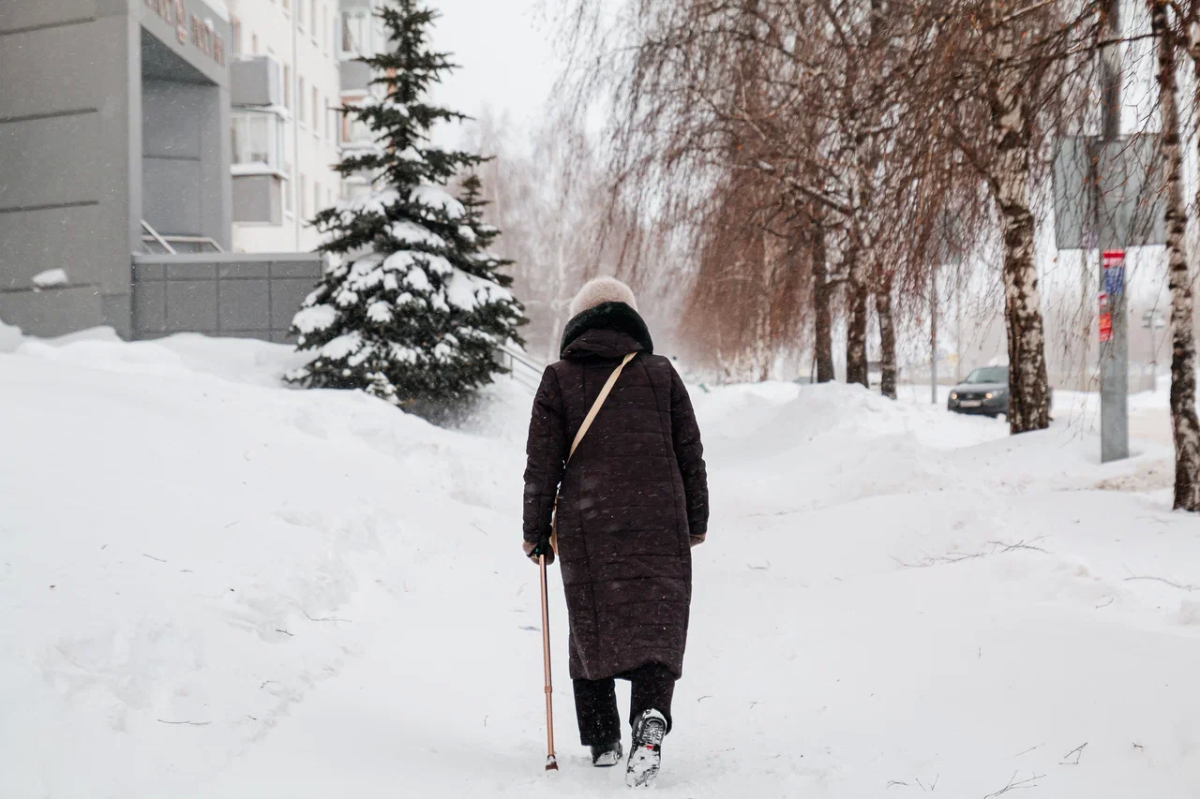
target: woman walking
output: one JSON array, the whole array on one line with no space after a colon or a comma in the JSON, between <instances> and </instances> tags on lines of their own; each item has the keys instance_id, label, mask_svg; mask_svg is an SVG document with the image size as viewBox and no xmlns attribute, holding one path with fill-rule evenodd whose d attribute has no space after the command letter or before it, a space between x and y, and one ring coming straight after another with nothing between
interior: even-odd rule
<instances>
[{"instance_id":1,"label":"woman walking","mask_svg":"<svg viewBox=\"0 0 1200 799\"><path fill-rule=\"evenodd\" d=\"M682 675L691 593L691 547L705 540L708 512L707 480L699 430L685 386L668 359L653 354L653 343L630 288L613 278L599 278L586 284L572 302L561 346L561 360L546 369L534 403L527 448L524 499L524 552L536 563L540 555L560 560L570 625L570 663L581 742L590 748L595 766L614 766L622 757L620 718L616 704L614 678L630 680L632 740L626 779L630 786L647 785L658 773L662 739L671 729L671 701L675 681ZM579 440L575 441L611 375L618 377ZM557 503L556 547L549 545Z\"/></svg>"}]
</instances>

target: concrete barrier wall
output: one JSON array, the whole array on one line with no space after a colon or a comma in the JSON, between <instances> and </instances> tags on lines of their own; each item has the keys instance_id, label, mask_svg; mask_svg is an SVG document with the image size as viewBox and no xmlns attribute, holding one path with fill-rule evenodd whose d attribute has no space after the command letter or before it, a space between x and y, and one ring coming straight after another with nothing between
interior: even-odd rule
<instances>
[{"instance_id":1,"label":"concrete barrier wall","mask_svg":"<svg viewBox=\"0 0 1200 799\"><path fill-rule=\"evenodd\" d=\"M135 255L133 269L133 339L155 338L178 332L196 332L217 336L246 337L278 342L289 341L287 333L293 317L322 274L325 259L316 253L225 253L217 255L207 254Z\"/></svg>"}]
</instances>

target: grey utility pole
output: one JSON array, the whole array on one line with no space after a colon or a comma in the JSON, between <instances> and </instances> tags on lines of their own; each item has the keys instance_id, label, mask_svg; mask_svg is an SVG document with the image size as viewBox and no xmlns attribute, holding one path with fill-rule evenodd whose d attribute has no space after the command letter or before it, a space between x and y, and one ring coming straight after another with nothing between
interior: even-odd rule
<instances>
[{"instance_id":1,"label":"grey utility pole","mask_svg":"<svg viewBox=\"0 0 1200 799\"><path fill-rule=\"evenodd\" d=\"M1125 242L1119 241L1114 220L1102 218L1103 200L1099 170L1114 168L1109 159L1100 157L1109 143L1117 141L1120 135L1122 66L1119 39L1121 35L1120 0L1105 0L1103 11L1106 24L1105 38L1110 42L1101 49L1100 58L1102 88L1101 141L1091 161L1095 170L1093 185L1093 222L1099 253L1100 301L1101 441L1101 461L1105 463L1128 457L1128 326L1125 284Z\"/></svg>"}]
</instances>

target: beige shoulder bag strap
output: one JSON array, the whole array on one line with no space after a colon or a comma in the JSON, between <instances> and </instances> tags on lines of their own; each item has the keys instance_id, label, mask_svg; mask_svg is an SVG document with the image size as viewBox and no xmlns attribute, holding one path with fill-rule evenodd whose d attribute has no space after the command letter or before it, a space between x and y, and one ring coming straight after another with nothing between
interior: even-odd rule
<instances>
[{"instance_id":1,"label":"beige shoulder bag strap","mask_svg":"<svg viewBox=\"0 0 1200 799\"><path fill-rule=\"evenodd\" d=\"M571 458L592 424L610 393L625 366L636 356L637 352L630 352L624 356L623 360L611 373L585 418L573 440L567 461L568 464ZM557 553L557 525L556 521L558 498L556 494L552 524L551 547Z\"/></svg>"}]
</instances>

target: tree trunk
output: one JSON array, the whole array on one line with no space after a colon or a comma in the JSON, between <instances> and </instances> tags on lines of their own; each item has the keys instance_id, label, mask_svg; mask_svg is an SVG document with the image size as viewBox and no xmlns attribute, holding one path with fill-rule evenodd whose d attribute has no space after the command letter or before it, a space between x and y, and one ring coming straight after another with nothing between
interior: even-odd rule
<instances>
[{"instance_id":1,"label":"tree trunk","mask_svg":"<svg viewBox=\"0 0 1200 799\"><path fill-rule=\"evenodd\" d=\"M1158 57L1158 80L1167 190L1166 224L1167 228L1168 282L1171 299L1172 356L1170 400L1175 452L1174 508L1200 512L1200 429L1195 408L1195 344L1193 323L1194 305L1184 242L1187 224L1187 210L1183 199L1182 150L1177 100L1176 59L1177 42L1174 28L1169 24L1166 0L1151 0L1151 27L1157 41ZM1200 45L1194 32L1190 50L1196 76L1200 76ZM1193 112L1200 118L1200 109Z\"/></svg>"},{"instance_id":2,"label":"tree trunk","mask_svg":"<svg viewBox=\"0 0 1200 799\"><path fill-rule=\"evenodd\" d=\"M773 354L770 345L770 321L769 310L766 302L761 302L756 323L757 332L753 348L753 382L764 382L768 380L770 375L770 366Z\"/></svg>"},{"instance_id":3,"label":"tree trunk","mask_svg":"<svg viewBox=\"0 0 1200 799\"><path fill-rule=\"evenodd\" d=\"M812 263L814 325L816 380L819 384L835 380L831 327L831 299L832 289L829 283L827 257L824 236L824 229L819 225L815 225L813 234Z\"/></svg>"},{"instance_id":4,"label":"tree trunk","mask_svg":"<svg viewBox=\"0 0 1200 799\"><path fill-rule=\"evenodd\" d=\"M857 224L852 222L852 231L846 253L846 260L848 264L847 296L846 303L848 312L847 329L846 383L851 384L857 383L869 388L868 364L867 359L868 287L862 263L863 254L859 237L856 230Z\"/></svg>"},{"instance_id":5,"label":"tree trunk","mask_svg":"<svg viewBox=\"0 0 1200 799\"><path fill-rule=\"evenodd\" d=\"M1003 276L1009 363L1009 427L1012 434L1048 428L1049 423L1049 396L1043 325L1034 252L1034 219L1030 209L1031 116L1025 95L1028 90L1013 69L1002 64L1017 50L1013 40L1018 34L1007 25L1001 32L996 54L1002 61L998 78L990 87L997 165L994 184L1001 215L1004 252Z\"/></svg>"},{"instance_id":6,"label":"tree trunk","mask_svg":"<svg viewBox=\"0 0 1200 799\"><path fill-rule=\"evenodd\" d=\"M875 296L876 310L879 322L881 341L881 394L892 399L897 399L897 385L896 339L894 317L892 307L892 277L880 271Z\"/></svg>"}]
</instances>

